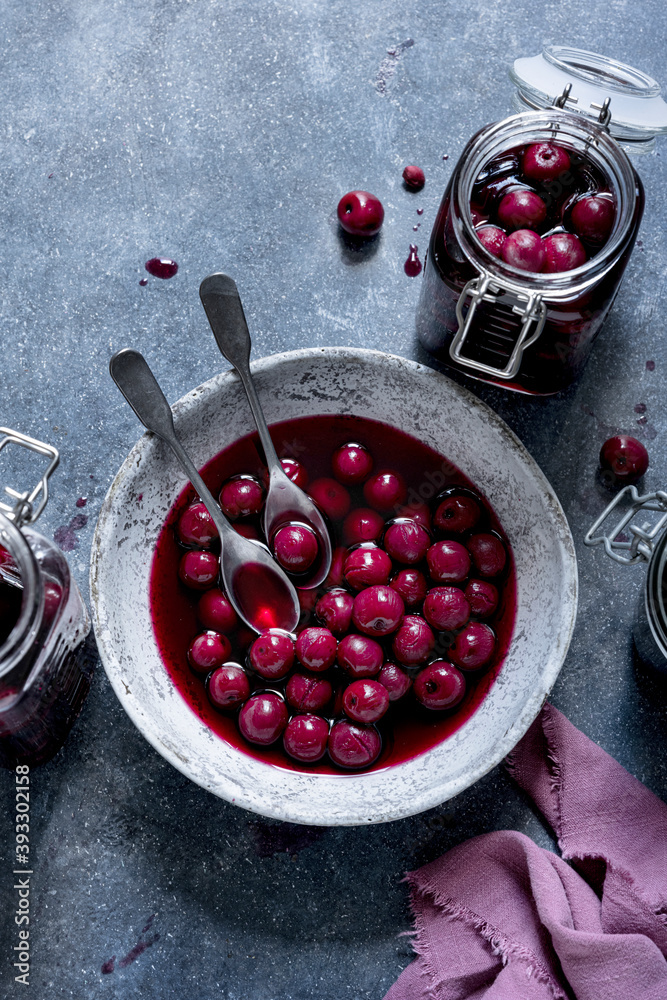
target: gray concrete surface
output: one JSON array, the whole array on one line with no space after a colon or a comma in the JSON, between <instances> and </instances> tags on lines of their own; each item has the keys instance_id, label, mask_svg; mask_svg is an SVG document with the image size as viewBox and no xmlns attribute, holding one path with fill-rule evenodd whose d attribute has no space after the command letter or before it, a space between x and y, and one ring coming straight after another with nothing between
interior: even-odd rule
<instances>
[{"instance_id":1,"label":"gray concrete surface","mask_svg":"<svg viewBox=\"0 0 667 1000\"><path fill-rule=\"evenodd\" d=\"M85 593L93 524L108 486L140 428L106 374L111 352L129 344L145 352L172 401L222 367L196 293L202 276L221 268L237 276L258 356L298 346L359 344L425 360L415 344L413 318L420 283L405 276L402 265L412 240L423 252L448 175L470 133L510 112L509 66L516 56L536 53L543 42L565 42L619 57L667 83L664 58L665 10L660 0L626 3L440 2L189 0L4 0L0 34L0 326L2 341L0 422L55 443L63 454L41 530L68 540L70 562ZM288 827L244 813L187 782L153 751L123 713L100 668L82 715L63 752L33 776L34 921L30 995L46 1000L105 998L228 1000L379 1000L410 959L409 916L403 873L473 834L506 827L522 830L547 847L551 842L539 819L500 769L441 809L383 827L327 831ZM643 570L621 570L579 543L604 501L595 482L597 451L611 431L630 431L646 442L652 457L646 487L666 487L664 309L667 145L638 164L648 195L640 240L612 314L580 383L559 397L537 402L477 387L528 445L562 500L580 550L581 598L575 639L553 696L554 704L658 794L667 793L665 693L633 665L630 628ZM372 254L352 254L340 241L332 216L340 195L355 187L369 188L385 202L386 222ZM12 973L11 775L0 778L0 998L22 995ZM181 267L175 279L139 285L145 260L156 255L175 257ZM424 166L428 184L419 196L404 191L399 174L407 161ZM101 972L114 955L114 972Z\"/></svg>"}]
</instances>

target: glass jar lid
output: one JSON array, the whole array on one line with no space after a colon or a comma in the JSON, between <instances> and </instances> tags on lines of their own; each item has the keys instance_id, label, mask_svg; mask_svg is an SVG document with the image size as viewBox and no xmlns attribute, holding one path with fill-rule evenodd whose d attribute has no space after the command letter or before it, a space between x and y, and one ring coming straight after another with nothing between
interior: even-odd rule
<instances>
[{"instance_id":1,"label":"glass jar lid","mask_svg":"<svg viewBox=\"0 0 667 1000\"><path fill-rule=\"evenodd\" d=\"M602 124L627 149L645 153L653 150L655 135L667 133L667 103L662 99L660 85L653 79L636 69L598 54L566 46L545 46L540 55L516 59L509 75L517 87L515 103L519 110L545 108L556 105Z\"/></svg>"}]
</instances>

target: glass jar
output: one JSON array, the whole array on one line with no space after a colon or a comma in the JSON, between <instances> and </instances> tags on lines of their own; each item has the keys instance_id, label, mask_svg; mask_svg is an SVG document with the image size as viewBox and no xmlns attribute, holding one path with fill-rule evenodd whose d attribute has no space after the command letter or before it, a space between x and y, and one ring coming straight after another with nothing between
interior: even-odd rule
<instances>
[{"instance_id":1,"label":"glass jar","mask_svg":"<svg viewBox=\"0 0 667 1000\"><path fill-rule=\"evenodd\" d=\"M49 760L63 744L88 692L96 658L89 616L64 555L57 546L29 526L41 513L48 497L47 480L58 461L58 452L49 446L13 431L0 427L0 451L9 443L17 444L50 458L49 468L36 488L28 494L6 488L6 492L16 501L13 505L0 502L0 765L10 769L19 764L38 765Z\"/></svg>"},{"instance_id":2,"label":"glass jar","mask_svg":"<svg viewBox=\"0 0 667 1000\"><path fill-rule=\"evenodd\" d=\"M586 52L553 47L531 60L517 60L514 69L521 105L544 108L519 114L483 128L469 141L454 169L432 231L417 314L417 332L422 345L443 363L474 377L524 393L546 395L562 390L580 373L617 292L639 229L644 203L643 186L621 143L647 149L658 132L667 131L667 109L656 82L632 69ZM480 241L471 204L474 183L489 162L506 154L509 161L519 148L538 142L552 142L583 163L582 171L564 171L552 180L533 185L548 207L554 202L560 211L570 195L582 195L581 183L588 168L604 178L606 196L612 195L615 210L612 228L604 245L579 267L558 273L532 272L516 268L490 252ZM560 87L553 96L536 86L537 79L541 86ZM621 109L620 121L614 122L615 101ZM514 189L531 185L517 180ZM640 106L633 118L632 101ZM551 75L545 83L545 66Z\"/></svg>"},{"instance_id":3,"label":"glass jar","mask_svg":"<svg viewBox=\"0 0 667 1000\"><path fill-rule=\"evenodd\" d=\"M648 564L645 582L640 595L633 630L635 645L641 660L660 674L667 676L667 492L660 491L640 496L635 486L627 486L616 495L586 534L583 542L589 546L603 544L607 555L620 565ZM603 529L604 522L618 511L622 512L619 520L614 519L609 527ZM652 524L648 520L653 514L657 515ZM640 521L632 523L639 515Z\"/></svg>"}]
</instances>

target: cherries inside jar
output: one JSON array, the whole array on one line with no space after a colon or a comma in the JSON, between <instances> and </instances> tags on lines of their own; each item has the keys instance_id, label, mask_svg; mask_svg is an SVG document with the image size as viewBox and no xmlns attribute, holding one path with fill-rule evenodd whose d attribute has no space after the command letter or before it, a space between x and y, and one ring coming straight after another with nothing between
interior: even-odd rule
<instances>
[{"instance_id":1,"label":"cherries inside jar","mask_svg":"<svg viewBox=\"0 0 667 1000\"><path fill-rule=\"evenodd\" d=\"M516 115L482 129L469 141L449 181L431 236L417 316L419 341L439 360L470 376L521 392L542 395L558 392L579 376L619 286L640 225L644 202L643 186L625 151L599 122L563 107Z\"/></svg>"},{"instance_id":2,"label":"cherries inside jar","mask_svg":"<svg viewBox=\"0 0 667 1000\"><path fill-rule=\"evenodd\" d=\"M382 767L417 756L455 732L478 707L500 671L511 638L515 606L515 582L511 551L489 501L441 455L392 427L365 418L326 415L283 422L270 429L279 456L298 446L299 463L311 491L328 518L335 558L330 575L320 589L299 591L303 614L294 635L273 628L257 636L239 622L221 589L219 574L203 589L202 575L178 573L185 555L205 554L206 570L219 554L219 541L188 529L197 500L190 486L180 495L160 535L152 567L150 597L156 639L166 667L185 702L222 739L254 757L286 768L332 774ZM242 483L242 489L226 490L234 502L254 500L234 523L264 540L256 489L247 490L246 483L264 483L264 467L255 434L238 441L213 459L202 473L213 492L224 493L228 484ZM357 541L357 533L368 523L373 539Z\"/></svg>"}]
</instances>

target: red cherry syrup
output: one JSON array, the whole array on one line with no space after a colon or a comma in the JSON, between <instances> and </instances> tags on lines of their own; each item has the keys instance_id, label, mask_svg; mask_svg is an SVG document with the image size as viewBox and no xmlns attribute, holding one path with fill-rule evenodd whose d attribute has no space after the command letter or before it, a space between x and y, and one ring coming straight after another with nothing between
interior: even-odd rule
<instances>
[{"instance_id":1,"label":"red cherry syrup","mask_svg":"<svg viewBox=\"0 0 667 1000\"><path fill-rule=\"evenodd\" d=\"M302 764L287 756L280 740L270 747L256 747L245 741L238 728L237 713L219 711L208 701L204 681L187 667L187 647L202 629L197 617L197 604L201 594L188 589L178 580L178 567L183 551L175 529L182 511L195 499L195 491L188 485L174 504L159 536L151 570L150 601L155 638L166 668L184 702L184 710L192 710L219 738L252 757L285 769L342 775L326 756L314 764ZM375 469L389 467L404 477L408 487L407 504L436 506L436 497L449 487L473 491L484 509L476 531L494 532L504 539L501 527L490 505L458 469L423 443L381 422L354 416L324 415L296 419L272 425L271 434L280 457L297 453L311 481L331 475L331 455L350 440L364 445L374 457ZM492 624L497 639L493 658L481 675L468 674L464 699L449 713L430 711L419 705L411 692L392 705L378 725L384 748L370 770L381 769L415 757L443 741L459 729L479 707L500 673L511 639L515 619L516 587L511 551L505 541L509 559L503 576L494 580L501 597ZM265 469L256 433L239 440L212 459L201 472L215 496L228 478L242 473L262 477ZM242 624L229 634L233 660L243 666L254 634ZM321 711L325 717L340 718L338 706L349 678L336 666L329 672L335 695L329 712ZM253 690L273 689L282 694L288 678L272 684L252 673L248 674ZM305 610L298 630L321 623L310 609L315 601L304 601ZM364 507L363 484L349 486L353 509ZM331 522L333 548L343 545L343 520ZM385 661L391 660L391 635L386 644ZM242 585L252 585L251 570ZM247 518L247 523L260 525L259 519ZM267 627L271 625L267 608Z\"/></svg>"}]
</instances>

